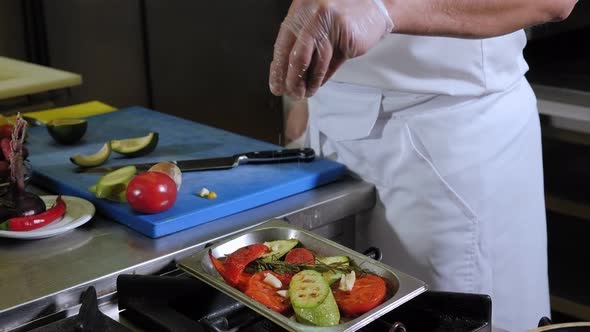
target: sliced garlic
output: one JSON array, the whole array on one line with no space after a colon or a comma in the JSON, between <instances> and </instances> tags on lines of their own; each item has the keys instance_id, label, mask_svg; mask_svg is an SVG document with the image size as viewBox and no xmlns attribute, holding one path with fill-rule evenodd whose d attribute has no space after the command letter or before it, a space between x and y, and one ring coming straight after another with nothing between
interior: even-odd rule
<instances>
[{"instance_id":1,"label":"sliced garlic","mask_svg":"<svg viewBox=\"0 0 590 332\"><path fill-rule=\"evenodd\" d=\"M208 189L206 188L202 188L199 194L200 197L207 197L209 194L210 193Z\"/></svg>"},{"instance_id":2,"label":"sliced garlic","mask_svg":"<svg viewBox=\"0 0 590 332\"><path fill-rule=\"evenodd\" d=\"M279 245L276 243L268 242L264 242L264 245L268 247L269 248L269 252L277 252L279 249Z\"/></svg>"},{"instance_id":3,"label":"sliced garlic","mask_svg":"<svg viewBox=\"0 0 590 332\"><path fill-rule=\"evenodd\" d=\"M340 290L345 291L351 291L353 287L356 280L356 275L354 271L353 271L349 273L341 276L339 287Z\"/></svg>"},{"instance_id":4,"label":"sliced garlic","mask_svg":"<svg viewBox=\"0 0 590 332\"><path fill-rule=\"evenodd\" d=\"M288 292L288 290L281 290L277 291L277 294L284 298L288 298L289 297Z\"/></svg>"},{"instance_id":5,"label":"sliced garlic","mask_svg":"<svg viewBox=\"0 0 590 332\"><path fill-rule=\"evenodd\" d=\"M263 282L275 288L281 288L282 286L282 282L276 277L272 274L270 273L266 273Z\"/></svg>"}]
</instances>

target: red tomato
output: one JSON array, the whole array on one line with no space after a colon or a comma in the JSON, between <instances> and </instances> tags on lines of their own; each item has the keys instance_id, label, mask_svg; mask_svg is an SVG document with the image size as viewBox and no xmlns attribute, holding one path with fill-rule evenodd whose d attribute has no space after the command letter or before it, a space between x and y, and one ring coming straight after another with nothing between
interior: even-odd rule
<instances>
[{"instance_id":1,"label":"red tomato","mask_svg":"<svg viewBox=\"0 0 590 332\"><path fill-rule=\"evenodd\" d=\"M216 258L212 255L211 251L209 251L209 256L215 268L224 279L227 282L225 267L224 268L223 262ZM248 273L244 272L240 275L237 287L242 291L244 291L247 289L248 283L252 275Z\"/></svg>"},{"instance_id":2,"label":"red tomato","mask_svg":"<svg viewBox=\"0 0 590 332\"><path fill-rule=\"evenodd\" d=\"M228 256L224 263L226 281L231 285L235 287L238 285L240 276L248 264L261 256L270 249L265 245L260 243L256 243L241 248L228 255Z\"/></svg>"},{"instance_id":3,"label":"red tomato","mask_svg":"<svg viewBox=\"0 0 590 332\"><path fill-rule=\"evenodd\" d=\"M1 138L0 143L0 149L4 158L4 159L9 160L9 156L11 151L11 146L10 148L11 143L11 139L9 138Z\"/></svg>"},{"instance_id":4,"label":"red tomato","mask_svg":"<svg viewBox=\"0 0 590 332\"><path fill-rule=\"evenodd\" d=\"M280 313L284 312L290 308L290 302L288 298L283 297L277 293L278 289L264 282L266 274L272 274L279 278L279 275L271 271L264 271L256 273L252 276L244 293L255 300L264 305L270 309ZM283 283L283 287L280 289L288 289L288 284Z\"/></svg>"},{"instance_id":5,"label":"red tomato","mask_svg":"<svg viewBox=\"0 0 590 332\"><path fill-rule=\"evenodd\" d=\"M355 283L351 291L343 291L336 288L333 291L335 299L341 311L348 316L358 316L374 308L384 301L386 294L386 282L380 277L375 275L367 274L361 277L356 279Z\"/></svg>"},{"instance_id":6,"label":"red tomato","mask_svg":"<svg viewBox=\"0 0 590 332\"><path fill-rule=\"evenodd\" d=\"M168 175L158 172L146 172L136 175L129 183L126 192L126 197L128 202L131 207L138 212L145 213L158 213L166 210L170 208L175 204L177 197L177 188L175 183Z\"/></svg>"},{"instance_id":7,"label":"red tomato","mask_svg":"<svg viewBox=\"0 0 590 332\"><path fill-rule=\"evenodd\" d=\"M276 275L279 280L284 284L282 285L289 285L289 284L291 280L295 274L296 273L285 273L283 274L278 274Z\"/></svg>"},{"instance_id":8,"label":"red tomato","mask_svg":"<svg viewBox=\"0 0 590 332\"><path fill-rule=\"evenodd\" d=\"M6 138L11 139L12 137L12 133L14 126L10 124L2 124L4 125L0 125L0 138Z\"/></svg>"},{"instance_id":9,"label":"red tomato","mask_svg":"<svg viewBox=\"0 0 590 332\"><path fill-rule=\"evenodd\" d=\"M308 264L310 265L315 264L315 258L312 252L305 248L295 248L290 250L285 257L285 262L289 263L298 264Z\"/></svg>"}]
</instances>

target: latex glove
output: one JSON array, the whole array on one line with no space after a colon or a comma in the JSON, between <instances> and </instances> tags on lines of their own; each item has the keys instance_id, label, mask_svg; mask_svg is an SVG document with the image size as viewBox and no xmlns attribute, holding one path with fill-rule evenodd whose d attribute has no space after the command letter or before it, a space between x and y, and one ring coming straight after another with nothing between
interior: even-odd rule
<instances>
[{"instance_id":1,"label":"latex glove","mask_svg":"<svg viewBox=\"0 0 590 332\"><path fill-rule=\"evenodd\" d=\"M392 31L393 24L381 0L294 0L287 16L281 26L274 48L273 60L271 64L269 83L272 93L276 95L288 95L294 98L310 97L320 88L347 59L357 57L362 55L379 42L384 35Z\"/></svg>"}]
</instances>

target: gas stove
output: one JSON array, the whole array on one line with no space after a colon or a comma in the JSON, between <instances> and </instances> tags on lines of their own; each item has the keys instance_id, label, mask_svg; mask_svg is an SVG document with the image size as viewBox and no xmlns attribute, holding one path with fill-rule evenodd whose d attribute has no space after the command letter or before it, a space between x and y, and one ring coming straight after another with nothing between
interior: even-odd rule
<instances>
[{"instance_id":1,"label":"gas stove","mask_svg":"<svg viewBox=\"0 0 590 332\"><path fill-rule=\"evenodd\" d=\"M165 276L131 275L121 274L117 280L117 292L118 314L115 320L101 311L94 288L90 287L82 294L82 304L78 314L49 324L24 331L45 332L59 331L64 332L72 331L107 332L144 331L198 332L202 331L225 332L264 332L285 331L282 328L238 302L186 273L178 272L178 274ZM442 331L465 332L491 332L491 299L485 295L427 291L362 328L361 331L416 332Z\"/></svg>"}]
</instances>

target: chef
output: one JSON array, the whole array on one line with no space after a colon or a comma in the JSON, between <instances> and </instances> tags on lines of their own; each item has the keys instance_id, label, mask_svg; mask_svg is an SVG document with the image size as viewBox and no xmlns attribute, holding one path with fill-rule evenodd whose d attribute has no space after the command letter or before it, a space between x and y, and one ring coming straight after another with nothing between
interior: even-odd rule
<instances>
[{"instance_id":1,"label":"chef","mask_svg":"<svg viewBox=\"0 0 590 332\"><path fill-rule=\"evenodd\" d=\"M309 137L311 146L324 155L343 163L355 174L376 186L379 200L370 217L357 224L358 248L376 245L383 250L384 262L425 281L435 290L489 294L493 300L493 327L508 331L523 331L536 327L541 316L549 316L546 228L540 130L535 96L524 75L528 68L522 53L526 40L523 27L566 19L573 8L576 0L294 0L277 37L270 73L270 88L274 94L309 99Z\"/></svg>"}]
</instances>

